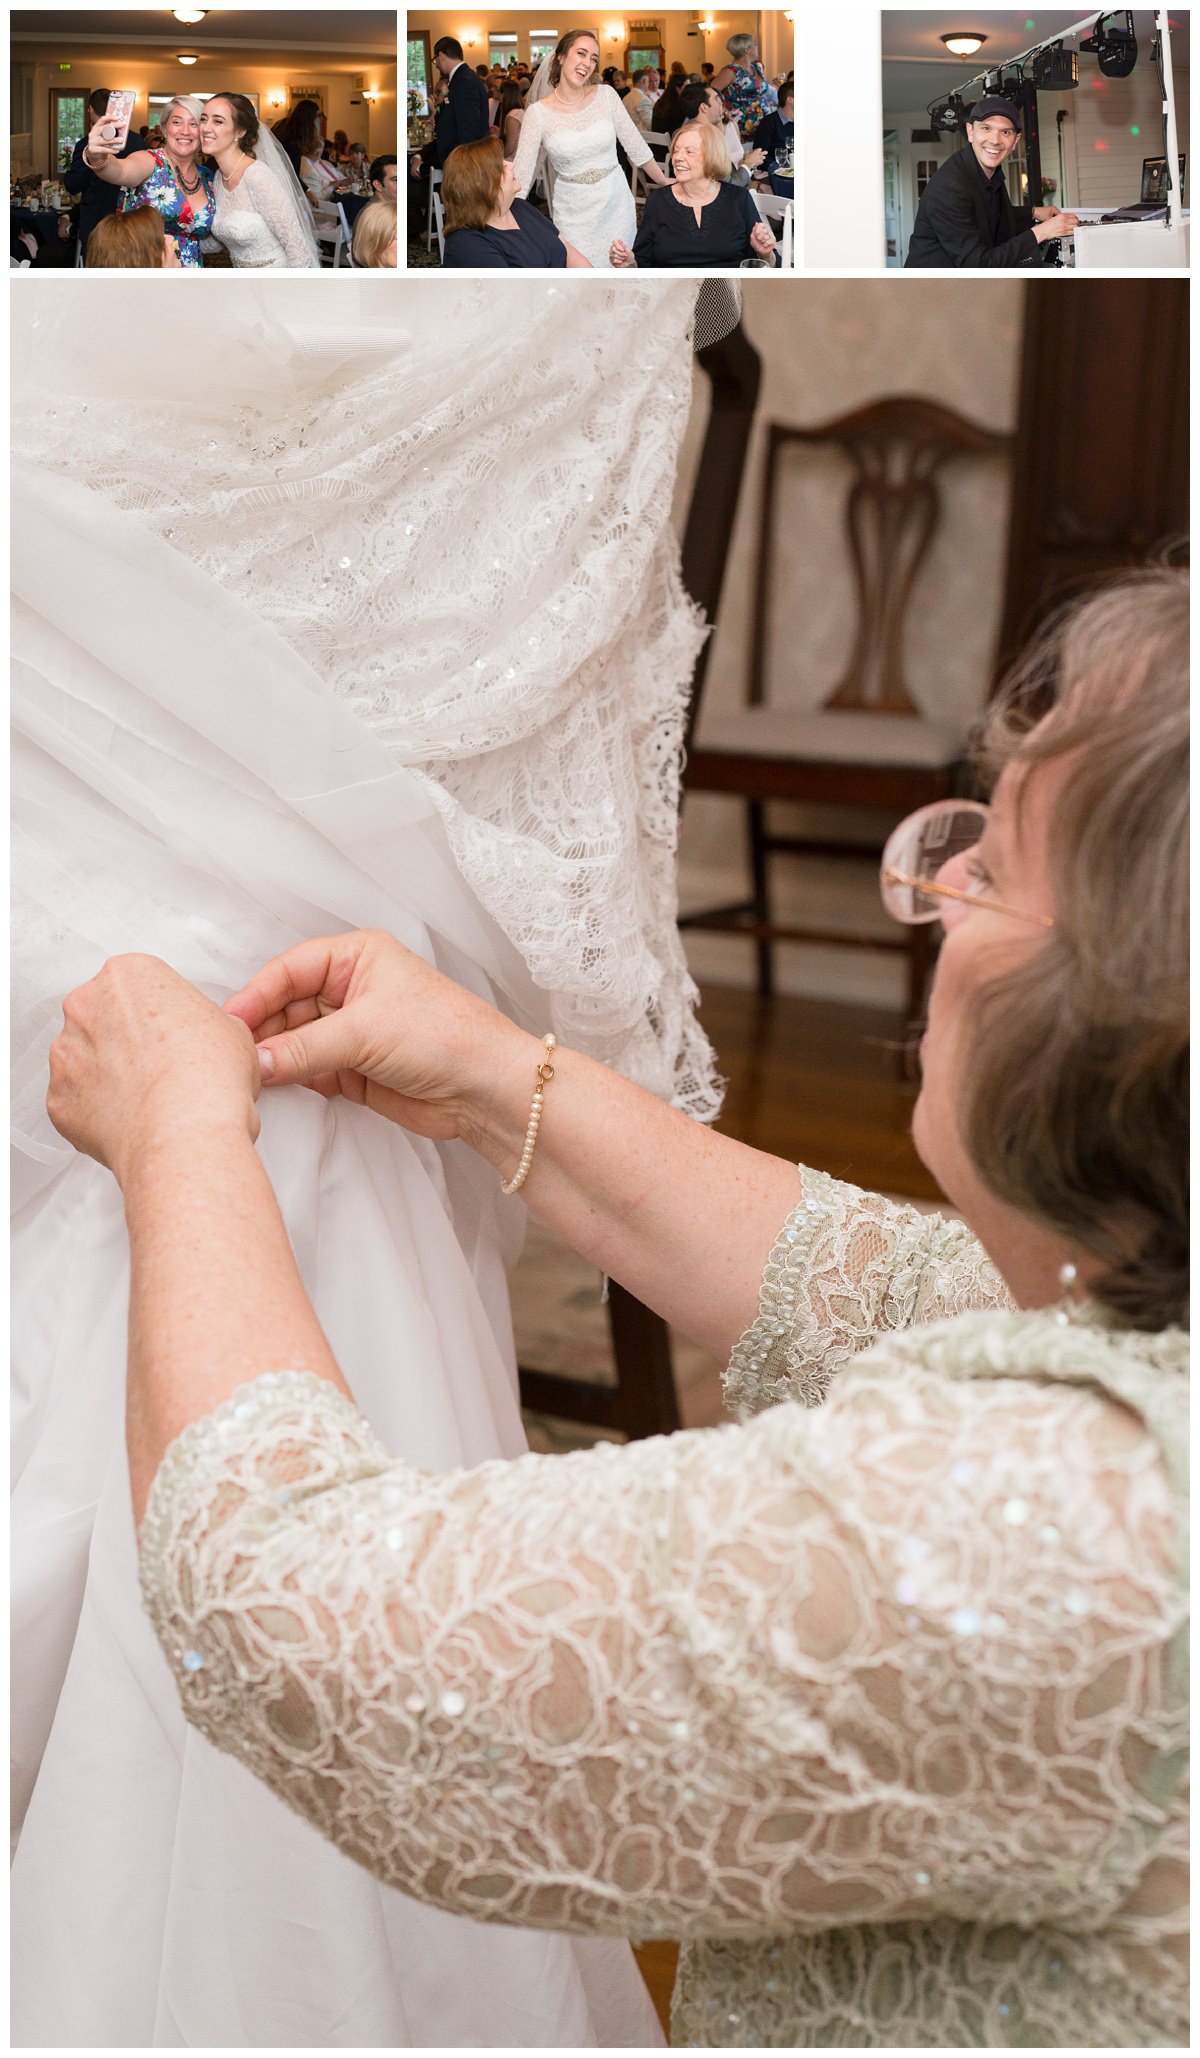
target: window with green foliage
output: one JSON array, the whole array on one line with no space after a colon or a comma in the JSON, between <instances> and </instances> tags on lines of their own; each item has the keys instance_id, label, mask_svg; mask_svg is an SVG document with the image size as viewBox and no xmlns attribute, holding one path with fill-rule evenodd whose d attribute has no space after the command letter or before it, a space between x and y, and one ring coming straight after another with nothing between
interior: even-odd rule
<instances>
[{"instance_id":1,"label":"window with green foliage","mask_svg":"<svg viewBox=\"0 0 1200 2058\"><path fill-rule=\"evenodd\" d=\"M553 28L542 28L530 30L530 50L529 61L533 67L539 66L544 59L553 53L559 39L559 31Z\"/></svg>"},{"instance_id":2,"label":"window with green foliage","mask_svg":"<svg viewBox=\"0 0 1200 2058\"><path fill-rule=\"evenodd\" d=\"M409 117L423 117L429 113L430 66L430 43L428 31L407 36L407 104Z\"/></svg>"},{"instance_id":3,"label":"window with green foliage","mask_svg":"<svg viewBox=\"0 0 1200 2058\"><path fill-rule=\"evenodd\" d=\"M51 173L56 174L69 169L76 144L87 135L89 124L87 118L86 96L84 92L53 89L51 97Z\"/></svg>"}]
</instances>

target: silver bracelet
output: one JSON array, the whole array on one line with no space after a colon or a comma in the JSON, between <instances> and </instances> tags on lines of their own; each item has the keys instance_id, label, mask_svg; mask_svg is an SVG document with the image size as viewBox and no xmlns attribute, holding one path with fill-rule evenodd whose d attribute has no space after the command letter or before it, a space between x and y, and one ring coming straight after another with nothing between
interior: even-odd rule
<instances>
[{"instance_id":1,"label":"silver bracelet","mask_svg":"<svg viewBox=\"0 0 1200 2058\"><path fill-rule=\"evenodd\" d=\"M511 1179L502 1183L501 1192L509 1196L519 1190L528 1175L536 1145L544 1100L545 1084L554 1077L554 1068L550 1061L557 1046L555 1034L547 1033L543 1039L545 1058L537 1065L536 1080L524 1142L518 1169Z\"/></svg>"}]
</instances>

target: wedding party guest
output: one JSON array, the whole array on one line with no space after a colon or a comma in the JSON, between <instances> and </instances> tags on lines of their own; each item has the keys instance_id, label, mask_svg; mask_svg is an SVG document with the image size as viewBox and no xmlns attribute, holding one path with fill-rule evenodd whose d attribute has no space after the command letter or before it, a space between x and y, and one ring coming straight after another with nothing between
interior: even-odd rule
<instances>
[{"instance_id":1,"label":"wedding party guest","mask_svg":"<svg viewBox=\"0 0 1200 2058\"><path fill-rule=\"evenodd\" d=\"M82 161L102 182L121 189L119 206L126 210L152 205L161 214L167 231L176 241L182 267L193 270L202 266L201 243L212 234L217 201L215 176L202 161L200 132L203 107L198 99L179 95L165 107L161 120L163 146L118 157L104 143L102 120L94 123L82 152Z\"/></svg>"},{"instance_id":2,"label":"wedding party guest","mask_svg":"<svg viewBox=\"0 0 1200 2058\"><path fill-rule=\"evenodd\" d=\"M700 69L700 73L701 81L706 84L712 83L715 73L715 68L711 62L702 62Z\"/></svg>"},{"instance_id":3,"label":"wedding party guest","mask_svg":"<svg viewBox=\"0 0 1200 2058\"><path fill-rule=\"evenodd\" d=\"M130 211L108 215L95 224L88 244L86 263L89 268L169 269L180 268L181 261L174 237L167 234L163 217L156 208L148 204Z\"/></svg>"},{"instance_id":4,"label":"wedding party guest","mask_svg":"<svg viewBox=\"0 0 1200 2058\"><path fill-rule=\"evenodd\" d=\"M524 94L516 78L511 78L501 88L496 114L495 131L502 145L505 157L511 159L515 157L518 145L521 125L524 118Z\"/></svg>"},{"instance_id":5,"label":"wedding party guest","mask_svg":"<svg viewBox=\"0 0 1200 2058\"><path fill-rule=\"evenodd\" d=\"M671 144L671 162L675 183L665 190L649 193L632 250L618 239L612 246L609 260L614 267L669 268L699 266L709 269L736 267L753 258L776 262L775 240L768 225L762 221L749 191L729 181L730 163L718 127L696 122L681 128Z\"/></svg>"},{"instance_id":6,"label":"wedding party guest","mask_svg":"<svg viewBox=\"0 0 1200 2058\"><path fill-rule=\"evenodd\" d=\"M397 268L397 211L395 202L370 201L358 214L353 227L352 253L355 265L365 268Z\"/></svg>"},{"instance_id":7,"label":"wedding party guest","mask_svg":"<svg viewBox=\"0 0 1200 2058\"><path fill-rule=\"evenodd\" d=\"M346 164L346 189L351 194L363 197L370 197L372 190L370 179L367 145L356 141L349 146Z\"/></svg>"},{"instance_id":8,"label":"wedding party guest","mask_svg":"<svg viewBox=\"0 0 1200 2058\"><path fill-rule=\"evenodd\" d=\"M370 188L375 198L386 202L397 203L398 160L394 154L381 154L372 161L369 174Z\"/></svg>"},{"instance_id":9,"label":"wedding party guest","mask_svg":"<svg viewBox=\"0 0 1200 2058\"><path fill-rule=\"evenodd\" d=\"M78 232L80 245L85 253L91 232L98 222L116 211L121 201L121 187L101 178L85 159L86 142L82 139L75 145L70 166L62 175L62 184L68 192L79 199ZM89 96L88 107L93 128L103 120L108 104L111 89L94 89ZM119 161L126 161L137 151L146 152L147 129L129 137L119 153L115 153Z\"/></svg>"},{"instance_id":10,"label":"wedding party guest","mask_svg":"<svg viewBox=\"0 0 1200 2058\"><path fill-rule=\"evenodd\" d=\"M648 67L634 71L631 88L624 101L626 111L642 134L650 133L651 119L655 97L648 91L650 80L656 80L658 74Z\"/></svg>"},{"instance_id":11,"label":"wedding party guest","mask_svg":"<svg viewBox=\"0 0 1200 2058\"><path fill-rule=\"evenodd\" d=\"M743 139L750 140L764 116L776 104L776 94L768 79L760 58L755 38L746 32L729 37L726 47L732 61L717 74L713 83L722 94L730 114L736 121Z\"/></svg>"},{"instance_id":12,"label":"wedding party guest","mask_svg":"<svg viewBox=\"0 0 1200 2058\"><path fill-rule=\"evenodd\" d=\"M433 53L435 66L447 87L445 103L437 109L433 138L412 160L413 175L419 177L422 169L443 168L451 152L461 143L483 139L489 133L490 117L487 91L481 80L464 62L462 46L454 37L443 36L435 43Z\"/></svg>"},{"instance_id":13,"label":"wedding party guest","mask_svg":"<svg viewBox=\"0 0 1200 2058\"><path fill-rule=\"evenodd\" d=\"M570 30L559 40L547 74L549 94L527 106L514 165L522 198L528 196L542 152L552 175L551 211L557 231L593 266L608 269L613 239L629 240L636 228L634 197L618 161L618 143L650 185L669 185L669 176L657 165L650 145L634 125L618 95L597 80L600 46L592 30Z\"/></svg>"},{"instance_id":14,"label":"wedding party guest","mask_svg":"<svg viewBox=\"0 0 1200 2058\"><path fill-rule=\"evenodd\" d=\"M765 161L765 152L758 147L745 148L735 122L728 118L723 99L712 86L697 84L686 87L680 97L684 125L697 124L713 127L720 133L731 167L730 178L734 184L749 185L752 173Z\"/></svg>"},{"instance_id":15,"label":"wedding party guest","mask_svg":"<svg viewBox=\"0 0 1200 2058\"><path fill-rule=\"evenodd\" d=\"M905 268L1009 268L1035 261L1040 244L1072 234L1079 217L1048 207L1015 210L1008 197L1003 167L1020 140L1020 114L1015 104L1001 96L985 94L972 105L965 127L967 145L936 170L919 201Z\"/></svg>"},{"instance_id":16,"label":"wedding party guest","mask_svg":"<svg viewBox=\"0 0 1200 2058\"><path fill-rule=\"evenodd\" d=\"M122 1189L131 1245L128 1441L145 1599L189 1720L354 1858L413 1897L503 1923L684 1938L671 2032L677 2046L1142 2048L1187 2045L1188 600L1183 580L1161 572L1119 582L1072 613L990 719L993 804L942 803L902 823L884 855L882 897L900 921L941 919L913 1138L962 1220L932 1217L714 1134L599 1063L524 1031L381 932L334 935L285 952L221 1011L156 958L120 958L66 1000L47 1105L65 1137L112 1169ZM259 1072L275 1093L305 1079L426 1136L463 1140L561 1237L706 1348L726 1356L731 1426L433 1475L389 1454L360 1414L308 1300L255 1144Z\"/></svg>"},{"instance_id":17,"label":"wedding party guest","mask_svg":"<svg viewBox=\"0 0 1200 2058\"><path fill-rule=\"evenodd\" d=\"M201 123L201 145L216 165L214 235L229 252L234 267L256 269L319 268L320 256L305 189L295 175L285 151L269 130L261 128L254 106L247 97L235 92L213 94L205 103Z\"/></svg>"},{"instance_id":18,"label":"wedding party guest","mask_svg":"<svg viewBox=\"0 0 1200 2058\"><path fill-rule=\"evenodd\" d=\"M662 92L655 101L652 112L650 127L655 132L670 135L676 130L684 118L682 108L682 94L690 82L682 70L671 74Z\"/></svg>"},{"instance_id":19,"label":"wedding party guest","mask_svg":"<svg viewBox=\"0 0 1200 2058\"><path fill-rule=\"evenodd\" d=\"M338 129L334 133L331 143L327 145L327 154L331 154L334 160L339 163L345 163L349 153L349 140L345 131Z\"/></svg>"},{"instance_id":20,"label":"wedding party guest","mask_svg":"<svg viewBox=\"0 0 1200 2058\"><path fill-rule=\"evenodd\" d=\"M794 84L786 81L780 89L778 108L765 115L754 132L753 146L769 164L774 164L782 149L790 154L794 147Z\"/></svg>"},{"instance_id":21,"label":"wedding party guest","mask_svg":"<svg viewBox=\"0 0 1200 2058\"><path fill-rule=\"evenodd\" d=\"M528 201L520 197L515 167L505 158L498 136L474 143L462 145L448 159L443 174L442 194L445 213L445 246L443 262L448 268L590 268L587 259L563 239L555 225Z\"/></svg>"},{"instance_id":22,"label":"wedding party guest","mask_svg":"<svg viewBox=\"0 0 1200 2058\"><path fill-rule=\"evenodd\" d=\"M320 105L312 98L302 98L296 102L287 115L273 125L272 132L300 181L304 183L304 159L310 159L318 152L322 130L322 119Z\"/></svg>"}]
</instances>

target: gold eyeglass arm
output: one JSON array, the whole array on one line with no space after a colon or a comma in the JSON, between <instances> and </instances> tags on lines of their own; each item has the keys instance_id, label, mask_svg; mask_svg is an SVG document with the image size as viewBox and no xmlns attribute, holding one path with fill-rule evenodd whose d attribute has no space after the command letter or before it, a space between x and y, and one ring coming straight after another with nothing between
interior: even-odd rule
<instances>
[{"instance_id":1,"label":"gold eyeglass arm","mask_svg":"<svg viewBox=\"0 0 1200 2058\"><path fill-rule=\"evenodd\" d=\"M1018 909L1008 904L936 882L915 878L888 867L883 876L889 884L901 884L927 896L944 897L1004 914L1048 928L1055 927L1054 918Z\"/></svg>"}]
</instances>

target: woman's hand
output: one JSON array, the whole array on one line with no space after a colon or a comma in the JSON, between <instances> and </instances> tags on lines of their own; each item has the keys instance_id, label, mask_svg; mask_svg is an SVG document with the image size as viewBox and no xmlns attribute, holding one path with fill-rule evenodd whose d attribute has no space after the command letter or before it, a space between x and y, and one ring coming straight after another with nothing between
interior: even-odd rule
<instances>
[{"instance_id":1,"label":"woman's hand","mask_svg":"<svg viewBox=\"0 0 1200 2058\"><path fill-rule=\"evenodd\" d=\"M610 249L610 265L615 268L623 268L636 267L636 261L630 248L620 239L614 239Z\"/></svg>"},{"instance_id":2,"label":"woman's hand","mask_svg":"<svg viewBox=\"0 0 1200 2058\"><path fill-rule=\"evenodd\" d=\"M750 231L750 243L755 255L775 261L776 249L773 233L768 224L760 221Z\"/></svg>"},{"instance_id":3,"label":"woman's hand","mask_svg":"<svg viewBox=\"0 0 1200 2058\"><path fill-rule=\"evenodd\" d=\"M751 171L756 169L766 161L767 151L761 147L744 151L741 162L742 166Z\"/></svg>"},{"instance_id":4,"label":"woman's hand","mask_svg":"<svg viewBox=\"0 0 1200 2058\"><path fill-rule=\"evenodd\" d=\"M78 1149L110 1168L122 1184L137 1155L164 1136L197 1129L225 1130L254 1140L260 1127L254 1104L260 1080L257 1058L247 1031L162 961L147 955L111 958L97 977L72 992L63 1003L64 1027L50 1051L51 1079L46 1108L56 1129Z\"/></svg>"},{"instance_id":5,"label":"woman's hand","mask_svg":"<svg viewBox=\"0 0 1200 2058\"><path fill-rule=\"evenodd\" d=\"M85 162L95 171L100 172L112 154L111 139L105 140L104 130L113 130L114 124L111 119L98 121L90 131L83 154Z\"/></svg>"},{"instance_id":6,"label":"woman's hand","mask_svg":"<svg viewBox=\"0 0 1200 2058\"><path fill-rule=\"evenodd\" d=\"M327 1096L342 1095L427 1138L470 1137L511 1063L517 1068L525 1101L542 1046L484 1001L466 991L386 933L375 929L312 940L271 961L226 1007L255 1036L264 1085L302 1083Z\"/></svg>"}]
</instances>

